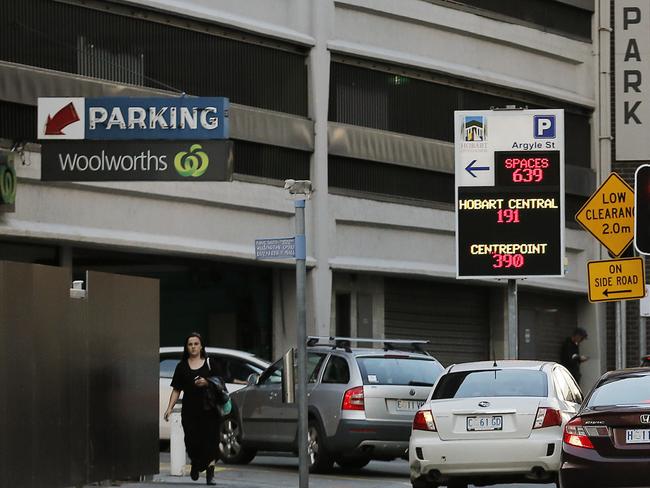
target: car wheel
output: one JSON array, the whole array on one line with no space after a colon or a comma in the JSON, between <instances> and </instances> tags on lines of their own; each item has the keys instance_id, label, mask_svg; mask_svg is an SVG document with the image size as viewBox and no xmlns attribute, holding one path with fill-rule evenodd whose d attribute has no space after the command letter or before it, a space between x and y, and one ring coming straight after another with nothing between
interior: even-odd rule
<instances>
[{"instance_id":1,"label":"car wheel","mask_svg":"<svg viewBox=\"0 0 650 488\"><path fill-rule=\"evenodd\" d=\"M236 415L229 415L221 420L219 432L219 447L220 459L227 464L248 464L256 456L256 450L242 446L241 441L241 429L239 421Z\"/></svg>"},{"instance_id":2,"label":"car wheel","mask_svg":"<svg viewBox=\"0 0 650 488\"><path fill-rule=\"evenodd\" d=\"M420 478L413 479L411 480L412 488L438 488L439 485L435 483L429 481L423 477L418 477Z\"/></svg>"},{"instance_id":3,"label":"car wheel","mask_svg":"<svg viewBox=\"0 0 650 488\"><path fill-rule=\"evenodd\" d=\"M447 488L468 488L468 483L463 481L454 481L452 480L448 482Z\"/></svg>"},{"instance_id":4,"label":"car wheel","mask_svg":"<svg viewBox=\"0 0 650 488\"><path fill-rule=\"evenodd\" d=\"M308 444L307 449L309 461L309 473L320 473L328 471L332 468L333 461L331 457L324 447L324 437L320 428L317 422L311 419L308 424Z\"/></svg>"},{"instance_id":5,"label":"car wheel","mask_svg":"<svg viewBox=\"0 0 650 488\"><path fill-rule=\"evenodd\" d=\"M360 469L366 466L370 462L370 458L358 457L350 457L346 458L337 458L336 462L341 468L346 469Z\"/></svg>"}]
</instances>

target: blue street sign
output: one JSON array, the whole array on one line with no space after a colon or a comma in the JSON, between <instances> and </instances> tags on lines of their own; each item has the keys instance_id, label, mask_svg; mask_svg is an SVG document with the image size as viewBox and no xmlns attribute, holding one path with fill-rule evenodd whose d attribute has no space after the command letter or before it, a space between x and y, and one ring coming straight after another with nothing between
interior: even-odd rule
<instances>
[{"instance_id":1,"label":"blue street sign","mask_svg":"<svg viewBox=\"0 0 650 488\"><path fill-rule=\"evenodd\" d=\"M255 239L255 247L256 259L270 259L293 258L295 257L295 239L293 237L289 238Z\"/></svg>"},{"instance_id":2,"label":"blue street sign","mask_svg":"<svg viewBox=\"0 0 650 488\"><path fill-rule=\"evenodd\" d=\"M85 138L93 140L125 140L129 139L146 140L188 140L227 139L229 135L229 121L228 117L229 99L222 97L183 97L174 98L150 97L109 97L85 99Z\"/></svg>"}]
</instances>

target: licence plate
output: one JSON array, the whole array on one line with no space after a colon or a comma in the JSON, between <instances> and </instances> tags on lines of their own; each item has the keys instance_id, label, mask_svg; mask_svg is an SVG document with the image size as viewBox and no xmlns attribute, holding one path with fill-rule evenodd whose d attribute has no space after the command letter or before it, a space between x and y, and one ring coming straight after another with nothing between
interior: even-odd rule
<instances>
[{"instance_id":1,"label":"licence plate","mask_svg":"<svg viewBox=\"0 0 650 488\"><path fill-rule=\"evenodd\" d=\"M467 431L487 431L502 430L502 416L474 416L466 418L466 427Z\"/></svg>"},{"instance_id":2,"label":"licence plate","mask_svg":"<svg viewBox=\"0 0 650 488\"><path fill-rule=\"evenodd\" d=\"M396 411L405 411L414 412L418 410L424 403L424 401L412 400L406 400L398 399L396 403Z\"/></svg>"},{"instance_id":3,"label":"licence plate","mask_svg":"<svg viewBox=\"0 0 650 488\"><path fill-rule=\"evenodd\" d=\"M650 443L650 429L626 429L625 441L627 444L631 444Z\"/></svg>"}]
</instances>

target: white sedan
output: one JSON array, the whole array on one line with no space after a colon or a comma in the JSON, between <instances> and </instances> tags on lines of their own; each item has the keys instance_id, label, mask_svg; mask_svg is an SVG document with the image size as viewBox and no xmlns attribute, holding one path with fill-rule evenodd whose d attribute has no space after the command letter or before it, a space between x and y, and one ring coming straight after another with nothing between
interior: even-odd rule
<instances>
[{"instance_id":1,"label":"white sedan","mask_svg":"<svg viewBox=\"0 0 650 488\"><path fill-rule=\"evenodd\" d=\"M571 374L562 366L554 362L504 360L467 363L448 367L436 383L426 402L419 410L414 419L409 448L410 475L413 488L433 488L443 485L453 488L465 488L470 484L489 484L519 482L556 482L560 466L561 445L564 425L577 411L583 395Z\"/></svg>"},{"instance_id":2,"label":"white sedan","mask_svg":"<svg viewBox=\"0 0 650 488\"><path fill-rule=\"evenodd\" d=\"M270 363L247 352L232 349L207 347L206 351L211 361L216 361L223 372L228 391L232 392L244 387L248 376L253 373L258 375L266 369ZM167 407L172 389L170 385L174 371L183 354L183 347L160 347L159 411L159 437L162 442L170 439L170 423L165 421L163 417Z\"/></svg>"}]
</instances>

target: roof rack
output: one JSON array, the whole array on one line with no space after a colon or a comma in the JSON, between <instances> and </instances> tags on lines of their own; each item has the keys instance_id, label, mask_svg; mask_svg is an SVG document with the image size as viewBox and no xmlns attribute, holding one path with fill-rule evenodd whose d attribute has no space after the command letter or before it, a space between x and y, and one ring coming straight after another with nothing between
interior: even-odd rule
<instances>
[{"instance_id":1,"label":"roof rack","mask_svg":"<svg viewBox=\"0 0 650 488\"><path fill-rule=\"evenodd\" d=\"M351 352L351 343L355 342L359 344L383 344L384 351L393 350L408 350L428 355L430 354L423 347L431 342L427 340L386 339L374 338L359 338L328 336L309 336L307 342L307 347L322 346L332 346L332 349L342 348L347 352Z\"/></svg>"}]
</instances>

